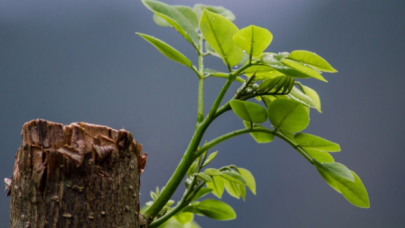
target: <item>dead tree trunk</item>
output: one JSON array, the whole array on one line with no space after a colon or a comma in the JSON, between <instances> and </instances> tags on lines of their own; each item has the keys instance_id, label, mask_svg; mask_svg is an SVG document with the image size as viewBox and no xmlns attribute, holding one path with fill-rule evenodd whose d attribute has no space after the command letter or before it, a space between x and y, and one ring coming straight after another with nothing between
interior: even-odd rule
<instances>
[{"instance_id":1,"label":"dead tree trunk","mask_svg":"<svg viewBox=\"0 0 405 228\"><path fill-rule=\"evenodd\" d=\"M139 214L139 198L140 176L146 160L142 153L142 147L132 137L131 133L124 130L117 131L107 127L83 123L74 123L67 126L42 120L34 120L25 124L22 131L23 143L16 155L13 176L9 189L11 196L11 228L89 228L139 228L142 224Z\"/></svg>"}]
</instances>

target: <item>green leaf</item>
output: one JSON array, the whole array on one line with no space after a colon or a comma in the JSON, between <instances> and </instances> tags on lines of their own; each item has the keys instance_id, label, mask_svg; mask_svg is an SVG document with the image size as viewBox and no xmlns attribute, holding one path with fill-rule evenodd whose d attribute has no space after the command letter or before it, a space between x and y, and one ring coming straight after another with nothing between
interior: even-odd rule
<instances>
[{"instance_id":1,"label":"green leaf","mask_svg":"<svg viewBox=\"0 0 405 228\"><path fill-rule=\"evenodd\" d=\"M295 135L295 141L304 149L311 149L323 151L332 152L337 152L341 151L339 144L330 141L314 135L305 133L299 133Z\"/></svg>"},{"instance_id":2,"label":"green leaf","mask_svg":"<svg viewBox=\"0 0 405 228\"><path fill-rule=\"evenodd\" d=\"M171 218L161 225L160 224L159 228L184 228L184 226L178 222L172 217L173 218Z\"/></svg>"},{"instance_id":3,"label":"green leaf","mask_svg":"<svg viewBox=\"0 0 405 228\"><path fill-rule=\"evenodd\" d=\"M187 173L188 178L189 178L196 172L197 166L197 164L198 166L197 161L194 161L192 165L190 167Z\"/></svg>"},{"instance_id":4,"label":"green leaf","mask_svg":"<svg viewBox=\"0 0 405 228\"><path fill-rule=\"evenodd\" d=\"M220 220L224 221L227 220L231 220L236 218L236 214L232 207L225 203L218 200L210 199L206 199L196 206L197 210L202 214L212 219Z\"/></svg>"},{"instance_id":5,"label":"green leaf","mask_svg":"<svg viewBox=\"0 0 405 228\"><path fill-rule=\"evenodd\" d=\"M171 27L171 25L163 18L155 14L154 13L153 18L154 22L158 25L164 27Z\"/></svg>"},{"instance_id":6,"label":"green leaf","mask_svg":"<svg viewBox=\"0 0 405 228\"><path fill-rule=\"evenodd\" d=\"M358 207L365 208L369 208L370 204L368 194L366 189L358 175L351 171L351 172L354 177L354 181L352 182L345 179L340 179L336 181L343 195L349 202Z\"/></svg>"},{"instance_id":7,"label":"green leaf","mask_svg":"<svg viewBox=\"0 0 405 228\"><path fill-rule=\"evenodd\" d=\"M317 168L318 171L321 176L327 184L339 193L341 193L339 186L338 186L336 181L330 176L325 172L320 169ZM325 153L324 151L323 153Z\"/></svg>"},{"instance_id":8,"label":"green leaf","mask_svg":"<svg viewBox=\"0 0 405 228\"><path fill-rule=\"evenodd\" d=\"M240 175L244 178L247 184L247 186L251 192L255 195L256 195L256 184L254 176L251 173L251 172L246 169L242 168L238 168L238 171Z\"/></svg>"},{"instance_id":9,"label":"green leaf","mask_svg":"<svg viewBox=\"0 0 405 228\"><path fill-rule=\"evenodd\" d=\"M173 216L176 221L183 225L188 223L192 221L193 221L194 217L194 214L193 213L180 211L180 212L177 213Z\"/></svg>"},{"instance_id":10,"label":"green leaf","mask_svg":"<svg viewBox=\"0 0 405 228\"><path fill-rule=\"evenodd\" d=\"M137 33L135 33L139 35L158 49L162 54L171 59L182 64L191 68L192 68L192 62L186 57L178 51L166 43L161 40L145 34Z\"/></svg>"},{"instance_id":11,"label":"green leaf","mask_svg":"<svg viewBox=\"0 0 405 228\"><path fill-rule=\"evenodd\" d=\"M202 166L204 167L210 163L211 163L213 159L217 156L218 152L219 151L214 151L216 152L211 153L205 161Z\"/></svg>"},{"instance_id":12,"label":"green leaf","mask_svg":"<svg viewBox=\"0 0 405 228\"><path fill-rule=\"evenodd\" d=\"M222 58L224 62L229 68L238 64L241 60L243 56L243 51L233 41L233 35L238 32L238 28L230 21L219 14L213 13L207 10L204 10L200 22L200 28L201 32L206 40L209 44Z\"/></svg>"},{"instance_id":13,"label":"green leaf","mask_svg":"<svg viewBox=\"0 0 405 228\"><path fill-rule=\"evenodd\" d=\"M316 108L315 102L308 96L302 92L297 88L294 86L290 92L287 96L288 96L292 99L297 101L307 106L312 108Z\"/></svg>"},{"instance_id":14,"label":"green leaf","mask_svg":"<svg viewBox=\"0 0 405 228\"><path fill-rule=\"evenodd\" d=\"M222 197L224 190L224 181L222 177L220 176L212 176L213 182L208 182L206 183L207 187L213 190L212 193L219 198L223 198Z\"/></svg>"},{"instance_id":15,"label":"green leaf","mask_svg":"<svg viewBox=\"0 0 405 228\"><path fill-rule=\"evenodd\" d=\"M194 221L191 222L184 225L184 228L201 228L201 226L200 226Z\"/></svg>"},{"instance_id":16,"label":"green leaf","mask_svg":"<svg viewBox=\"0 0 405 228\"><path fill-rule=\"evenodd\" d=\"M197 173L197 175L196 173L197 177L206 182L211 182L213 181L211 177L208 175L204 173Z\"/></svg>"},{"instance_id":17,"label":"green leaf","mask_svg":"<svg viewBox=\"0 0 405 228\"><path fill-rule=\"evenodd\" d=\"M292 68L305 75L322 81L327 82L327 80L320 74L316 71L306 66L288 59L284 59L284 60L280 61L287 66Z\"/></svg>"},{"instance_id":18,"label":"green leaf","mask_svg":"<svg viewBox=\"0 0 405 228\"><path fill-rule=\"evenodd\" d=\"M192 201L195 201L199 199L212 192L213 190L210 188L202 187L196 194L193 198Z\"/></svg>"},{"instance_id":19,"label":"green leaf","mask_svg":"<svg viewBox=\"0 0 405 228\"><path fill-rule=\"evenodd\" d=\"M268 107L268 114L270 121L273 125L276 130L280 130L288 132L298 132L304 130L309 124L310 119L309 118L309 114L303 105L297 101L284 99L277 99L272 101Z\"/></svg>"},{"instance_id":20,"label":"green leaf","mask_svg":"<svg viewBox=\"0 0 405 228\"><path fill-rule=\"evenodd\" d=\"M244 202L246 198L246 187L245 185L235 184L239 190L240 195L243 200Z\"/></svg>"},{"instance_id":21,"label":"green leaf","mask_svg":"<svg viewBox=\"0 0 405 228\"><path fill-rule=\"evenodd\" d=\"M244 185L247 185L247 183L245 179L238 173L230 171L221 171L222 175L223 178L229 180L229 181Z\"/></svg>"},{"instance_id":22,"label":"green leaf","mask_svg":"<svg viewBox=\"0 0 405 228\"><path fill-rule=\"evenodd\" d=\"M305 94L312 99L318 112L322 113L321 107L321 103L320 98L317 92L309 87L302 85L301 86L302 90L304 94Z\"/></svg>"},{"instance_id":23,"label":"green leaf","mask_svg":"<svg viewBox=\"0 0 405 228\"><path fill-rule=\"evenodd\" d=\"M178 6L173 6L187 19L195 30L199 29L199 19L197 16L196 12L191 8L187 6L180 5Z\"/></svg>"},{"instance_id":24,"label":"green leaf","mask_svg":"<svg viewBox=\"0 0 405 228\"><path fill-rule=\"evenodd\" d=\"M242 48L242 49L246 51L246 53L252 56L255 56L261 54L270 44L273 38L273 36L267 29L252 25L242 29L235 34L233 38L235 44Z\"/></svg>"},{"instance_id":25,"label":"green leaf","mask_svg":"<svg viewBox=\"0 0 405 228\"><path fill-rule=\"evenodd\" d=\"M205 41L205 50L213 56L220 58L223 58L217 53L216 53L214 49Z\"/></svg>"},{"instance_id":26,"label":"green leaf","mask_svg":"<svg viewBox=\"0 0 405 228\"><path fill-rule=\"evenodd\" d=\"M143 4L156 15L164 19L177 31L187 40L195 47L198 47L199 39L198 34L191 23L184 16L181 12L174 7L158 1L152 0L142 0Z\"/></svg>"},{"instance_id":27,"label":"green leaf","mask_svg":"<svg viewBox=\"0 0 405 228\"><path fill-rule=\"evenodd\" d=\"M212 168L208 168L203 172L211 176L221 176L222 174L219 170Z\"/></svg>"},{"instance_id":28,"label":"green leaf","mask_svg":"<svg viewBox=\"0 0 405 228\"><path fill-rule=\"evenodd\" d=\"M236 115L238 116L242 119L249 122L256 123L262 123L266 121L267 120L267 116L266 109L260 105L257 104L252 102L236 100L232 100L230 103L231 106Z\"/></svg>"},{"instance_id":29,"label":"green leaf","mask_svg":"<svg viewBox=\"0 0 405 228\"><path fill-rule=\"evenodd\" d=\"M314 165L319 169L320 169L325 172L333 178L336 179L340 179L338 180L344 179L353 182L355 178L354 177L350 170L347 167L340 163L332 162L321 163L316 160L316 159L312 161L314 161Z\"/></svg>"},{"instance_id":30,"label":"green leaf","mask_svg":"<svg viewBox=\"0 0 405 228\"><path fill-rule=\"evenodd\" d=\"M322 151L310 149L304 149L307 154L312 158L317 160L318 161L322 163L323 162L334 162L334 160L332 156L329 153Z\"/></svg>"},{"instance_id":31,"label":"green leaf","mask_svg":"<svg viewBox=\"0 0 405 228\"><path fill-rule=\"evenodd\" d=\"M274 78L281 76L285 75L284 74L267 65L253 65L245 70L244 73L246 76L250 77L253 75L255 75L255 80L273 79Z\"/></svg>"},{"instance_id":32,"label":"green leaf","mask_svg":"<svg viewBox=\"0 0 405 228\"><path fill-rule=\"evenodd\" d=\"M226 179L224 179L225 190L227 191L229 195L237 199L241 198L240 197L239 186L238 188L237 184Z\"/></svg>"},{"instance_id":33,"label":"green leaf","mask_svg":"<svg viewBox=\"0 0 405 228\"><path fill-rule=\"evenodd\" d=\"M235 15L229 10L221 6L214 6L199 4L197 4L193 6L198 18L201 18L201 16L203 13L204 9L208 10L209 11L220 15L231 21L234 21L235 19Z\"/></svg>"},{"instance_id":34,"label":"green leaf","mask_svg":"<svg viewBox=\"0 0 405 228\"><path fill-rule=\"evenodd\" d=\"M274 137L274 135L270 133L258 132L252 132L254 133L250 133L250 134L257 143L268 143L273 141ZM250 122L244 121L243 122L244 124L247 129L249 129L251 126ZM258 125L254 125L253 128L256 129L266 129L265 127Z\"/></svg>"},{"instance_id":35,"label":"green leaf","mask_svg":"<svg viewBox=\"0 0 405 228\"><path fill-rule=\"evenodd\" d=\"M312 52L307 51L303 50L297 50L292 52L291 52L288 58L296 61L299 62L305 63L310 65L321 71L333 73L337 72L337 70L332 67L327 61L320 56Z\"/></svg>"}]
</instances>

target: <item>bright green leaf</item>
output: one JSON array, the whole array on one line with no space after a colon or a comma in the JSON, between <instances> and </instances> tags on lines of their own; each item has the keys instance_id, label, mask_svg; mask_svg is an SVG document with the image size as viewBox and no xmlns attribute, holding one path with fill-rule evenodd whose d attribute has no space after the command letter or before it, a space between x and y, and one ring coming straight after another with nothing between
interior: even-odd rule
<instances>
[{"instance_id":1,"label":"bright green leaf","mask_svg":"<svg viewBox=\"0 0 405 228\"><path fill-rule=\"evenodd\" d=\"M207 187L213 190L212 193L219 198L223 198L222 197L224 190L224 181L222 177L220 176L212 176L213 182L208 182L206 183Z\"/></svg>"},{"instance_id":2,"label":"bright green leaf","mask_svg":"<svg viewBox=\"0 0 405 228\"><path fill-rule=\"evenodd\" d=\"M247 183L245 179L238 173L230 171L221 171L222 175L223 178L229 180L229 181L244 185L247 185Z\"/></svg>"},{"instance_id":3,"label":"bright green leaf","mask_svg":"<svg viewBox=\"0 0 405 228\"><path fill-rule=\"evenodd\" d=\"M246 198L246 186L238 184L235 184L239 190L240 195L243 200L244 202Z\"/></svg>"},{"instance_id":4,"label":"bright green leaf","mask_svg":"<svg viewBox=\"0 0 405 228\"><path fill-rule=\"evenodd\" d=\"M194 221L191 222L184 225L184 228L201 228L201 226L200 226Z\"/></svg>"},{"instance_id":5,"label":"bright green leaf","mask_svg":"<svg viewBox=\"0 0 405 228\"><path fill-rule=\"evenodd\" d=\"M274 135L270 133L258 132L252 132L254 133L250 133L250 134L257 143L268 143L273 141L274 137ZM249 129L251 126L250 122L244 121L243 122L244 124L247 129ZM253 129L266 129L265 127L258 125L254 125Z\"/></svg>"},{"instance_id":6,"label":"bright green leaf","mask_svg":"<svg viewBox=\"0 0 405 228\"><path fill-rule=\"evenodd\" d=\"M253 65L245 70L244 73L246 76L250 77L253 75L255 75L255 80L273 79L274 78L281 76L285 75L284 74L267 65Z\"/></svg>"},{"instance_id":7,"label":"bright green leaf","mask_svg":"<svg viewBox=\"0 0 405 228\"><path fill-rule=\"evenodd\" d=\"M219 220L225 221L226 220L231 220L236 218L236 214L232 207L225 203L218 200L210 199L208 199L203 201L199 204L196 207L199 212L209 218Z\"/></svg>"},{"instance_id":8,"label":"bright green leaf","mask_svg":"<svg viewBox=\"0 0 405 228\"><path fill-rule=\"evenodd\" d=\"M173 216L176 221L183 225L188 223L192 221L193 221L194 218L194 214L193 213L180 211L181 212L176 213L175 216Z\"/></svg>"},{"instance_id":9,"label":"bright green leaf","mask_svg":"<svg viewBox=\"0 0 405 228\"><path fill-rule=\"evenodd\" d=\"M301 73L308 76L322 81L327 82L327 80L320 74L316 71L306 66L288 59L284 59L283 61L282 59L282 63L291 68L296 70Z\"/></svg>"},{"instance_id":10,"label":"bright green leaf","mask_svg":"<svg viewBox=\"0 0 405 228\"><path fill-rule=\"evenodd\" d=\"M212 192L213 190L210 188L208 188L202 187L196 194L193 198L192 201L195 201L204 196Z\"/></svg>"},{"instance_id":11,"label":"bright green leaf","mask_svg":"<svg viewBox=\"0 0 405 228\"><path fill-rule=\"evenodd\" d=\"M334 178L333 178L325 172L318 168L317 169L318 171L321 176L327 184L339 193L341 193L341 191ZM325 153L327 152L322 152Z\"/></svg>"},{"instance_id":12,"label":"bright green leaf","mask_svg":"<svg viewBox=\"0 0 405 228\"><path fill-rule=\"evenodd\" d=\"M366 189L358 175L351 171L351 172L354 177L354 181L352 182L345 179L340 179L336 181L343 195L349 202L358 207L365 208L369 208L370 204L368 194Z\"/></svg>"},{"instance_id":13,"label":"bright green leaf","mask_svg":"<svg viewBox=\"0 0 405 228\"><path fill-rule=\"evenodd\" d=\"M203 164L202 167L203 165L203 167L207 165L211 162L212 162L213 159L217 156L218 152L219 151L214 151L216 152L211 153L207 158Z\"/></svg>"},{"instance_id":14,"label":"bright green leaf","mask_svg":"<svg viewBox=\"0 0 405 228\"><path fill-rule=\"evenodd\" d=\"M203 172L211 176L219 176L223 174L218 170L213 168L212 168L208 168Z\"/></svg>"},{"instance_id":15,"label":"bright green leaf","mask_svg":"<svg viewBox=\"0 0 405 228\"><path fill-rule=\"evenodd\" d=\"M251 172L243 168L238 168L238 171L240 175L244 178L247 184L247 186L251 192L255 195L256 195L256 184L254 176L251 173Z\"/></svg>"},{"instance_id":16,"label":"bright green leaf","mask_svg":"<svg viewBox=\"0 0 405 228\"><path fill-rule=\"evenodd\" d=\"M306 86L302 85L301 86L304 94L305 94L312 99L318 112L322 113L321 107L321 103L320 98L317 92L314 90Z\"/></svg>"},{"instance_id":17,"label":"bright green leaf","mask_svg":"<svg viewBox=\"0 0 405 228\"><path fill-rule=\"evenodd\" d=\"M262 123L266 121L267 120L267 116L266 109L260 105L257 104L252 102L236 100L232 100L230 103L231 106L236 115L238 116L242 119L249 122L256 123Z\"/></svg>"},{"instance_id":18,"label":"bright green leaf","mask_svg":"<svg viewBox=\"0 0 405 228\"><path fill-rule=\"evenodd\" d=\"M308 96L305 94L300 90L294 86L290 92L287 96L288 96L292 99L297 101L307 106L312 108L316 108L315 102Z\"/></svg>"},{"instance_id":19,"label":"bright green leaf","mask_svg":"<svg viewBox=\"0 0 405 228\"><path fill-rule=\"evenodd\" d=\"M158 25L164 27L171 27L171 25L163 18L155 14L154 13L153 18L154 22Z\"/></svg>"},{"instance_id":20,"label":"bright green leaf","mask_svg":"<svg viewBox=\"0 0 405 228\"><path fill-rule=\"evenodd\" d=\"M213 6L200 4L196 4L195 6L194 4L194 9L199 19L203 13L204 9L208 10L209 11L220 15L231 21L235 20L235 15L229 10L221 6Z\"/></svg>"},{"instance_id":21,"label":"bright green leaf","mask_svg":"<svg viewBox=\"0 0 405 228\"><path fill-rule=\"evenodd\" d=\"M322 163L323 162L334 162L334 160L332 156L329 153L322 151L310 149L304 149L307 154L312 158L317 160L318 161Z\"/></svg>"},{"instance_id":22,"label":"bright green leaf","mask_svg":"<svg viewBox=\"0 0 405 228\"><path fill-rule=\"evenodd\" d=\"M288 58L296 61L308 64L316 68L321 71L333 73L337 72L337 70L332 67L327 61L320 56L312 52L307 51L303 50L298 50L291 52Z\"/></svg>"},{"instance_id":23,"label":"bright green leaf","mask_svg":"<svg viewBox=\"0 0 405 228\"><path fill-rule=\"evenodd\" d=\"M223 58L217 53L216 52L205 40L205 50L213 56L220 58Z\"/></svg>"},{"instance_id":24,"label":"bright green leaf","mask_svg":"<svg viewBox=\"0 0 405 228\"><path fill-rule=\"evenodd\" d=\"M229 67L237 65L241 60L243 56L243 51L233 41L233 35L238 32L238 28L230 21L219 14L213 13L207 10L204 10L200 22L200 28L201 32L206 40L209 44L222 58L225 64Z\"/></svg>"},{"instance_id":25,"label":"bright green leaf","mask_svg":"<svg viewBox=\"0 0 405 228\"><path fill-rule=\"evenodd\" d=\"M211 182L213 181L211 177L208 175L204 173L197 173L197 175L196 173L197 177L206 182Z\"/></svg>"},{"instance_id":26,"label":"bright green leaf","mask_svg":"<svg viewBox=\"0 0 405 228\"><path fill-rule=\"evenodd\" d=\"M143 4L156 15L164 19L177 31L187 40L195 47L198 47L199 39L198 34L191 23L184 16L181 12L174 7L158 1L150 0L142 0Z\"/></svg>"},{"instance_id":27,"label":"bright green leaf","mask_svg":"<svg viewBox=\"0 0 405 228\"><path fill-rule=\"evenodd\" d=\"M332 162L321 163L316 160L312 160L314 161L314 165L319 169L320 169L325 172L329 175L335 179L344 179L353 182L355 178L354 177L350 170L347 167L340 163Z\"/></svg>"},{"instance_id":28,"label":"bright green leaf","mask_svg":"<svg viewBox=\"0 0 405 228\"><path fill-rule=\"evenodd\" d=\"M298 132L304 130L308 126L310 121L308 112L302 104L298 102L293 100L281 99L277 99L272 101L268 107L268 114L270 121L273 125L275 129L279 129L283 131L290 132Z\"/></svg>"},{"instance_id":29,"label":"bright green leaf","mask_svg":"<svg viewBox=\"0 0 405 228\"><path fill-rule=\"evenodd\" d=\"M237 199L241 198L240 197L239 186L238 188L237 184L226 179L224 179L224 183L225 189L228 193L231 196Z\"/></svg>"},{"instance_id":30,"label":"bright green leaf","mask_svg":"<svg viewBox=\"0 0 405 228\"><path fill-rule=\"evenodd\" d=\"M323 151L332 152L337 152L341 151L339 144L330 141L314 135L305 133L299 133L295 135L295 141L304 149L311 149Z\"/></svg>"},{"instance_id":31,"label":"bright green leaf","mask_svg":"<svg viewBox=\"0 0 405 228\"><path fill-rule=\"evenodd\" d=\"M161 225L160 224L159 228L184 228L184 226L180 223L177 221L172 217L173 218L171 218Z\"/></svg>"},{"instance_id":32,"label":"bright green leaf","mask_svg":"<svg viewBox=\"0 0 405 228\"><path fill-rule=\"evenodd\" d=\"M242 29L235 34L233 38L235 44L242 48L242 49L246 51L247 54L254 56L258 55L264 51L270 44L273 38L273 36L267 29L252 25Z\"/></svg>"},{"instance_id":33,"label":"bright green leaf","mask_svg":"<svg viewBox=\"0 0 405 228\"><path fill-rule=\"evenodd\" d=\"M169 58L173 60L189 67L192 68L192 62L186 57L178 51L166 43L162 41L161 40L145 34L137 33L135 33L139 35L154 46L164 55Z\"/></svg>"}]
</instances>

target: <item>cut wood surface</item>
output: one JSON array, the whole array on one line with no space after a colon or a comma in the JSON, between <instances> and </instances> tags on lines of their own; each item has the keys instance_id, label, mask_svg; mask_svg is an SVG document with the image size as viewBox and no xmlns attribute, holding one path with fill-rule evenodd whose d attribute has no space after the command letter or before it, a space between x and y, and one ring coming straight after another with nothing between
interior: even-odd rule
<instances>
[{"instance_id":1,"label":"cut wood surface","mask_svg":"<svg viewBox=\"0 0 405 228\"><path fill-rule=\"evenodd\" d=\"M146 163L146 154L142 157L142 146L133 139L132 134L124 130L115 130L108 127L84 123L75 123L65 126L60 124L38 119L28 122L23 126L22 135L23 142L15 157L15 165L12 180L5 180L11 184L8 188L11 195L11 228L71 227L80 228L94 227L101 228L136 228L141 227L142 221L139 215L139 198L140 176Z\"/></svg>"}]
</instances>

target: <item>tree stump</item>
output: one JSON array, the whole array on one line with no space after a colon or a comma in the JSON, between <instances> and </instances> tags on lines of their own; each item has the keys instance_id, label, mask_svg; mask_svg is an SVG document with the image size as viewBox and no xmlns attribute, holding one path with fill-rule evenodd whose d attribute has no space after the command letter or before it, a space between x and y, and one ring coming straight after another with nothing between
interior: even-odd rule
<instances>
[{"instance_id":1,"label":"tree stump","mask_svg":"<svg viewBox=\"0 0 405 228\"><path fill-rule=\"evenodd\" d=\"M11 228L63 228L85 228L89 227L98 228L136 228L141 227L142 220L139 214L139 198L140 176L146 162L146 155L142 157L142 146L135 141L130 133L124 130L115 130L107 127L83 123L73 123L67 126L38 119L24 124L22 132L23 143L15 157L15 165L12 180L5 180L11 185L7 187L11 196Z\"/></svg>"}]
</instances>

